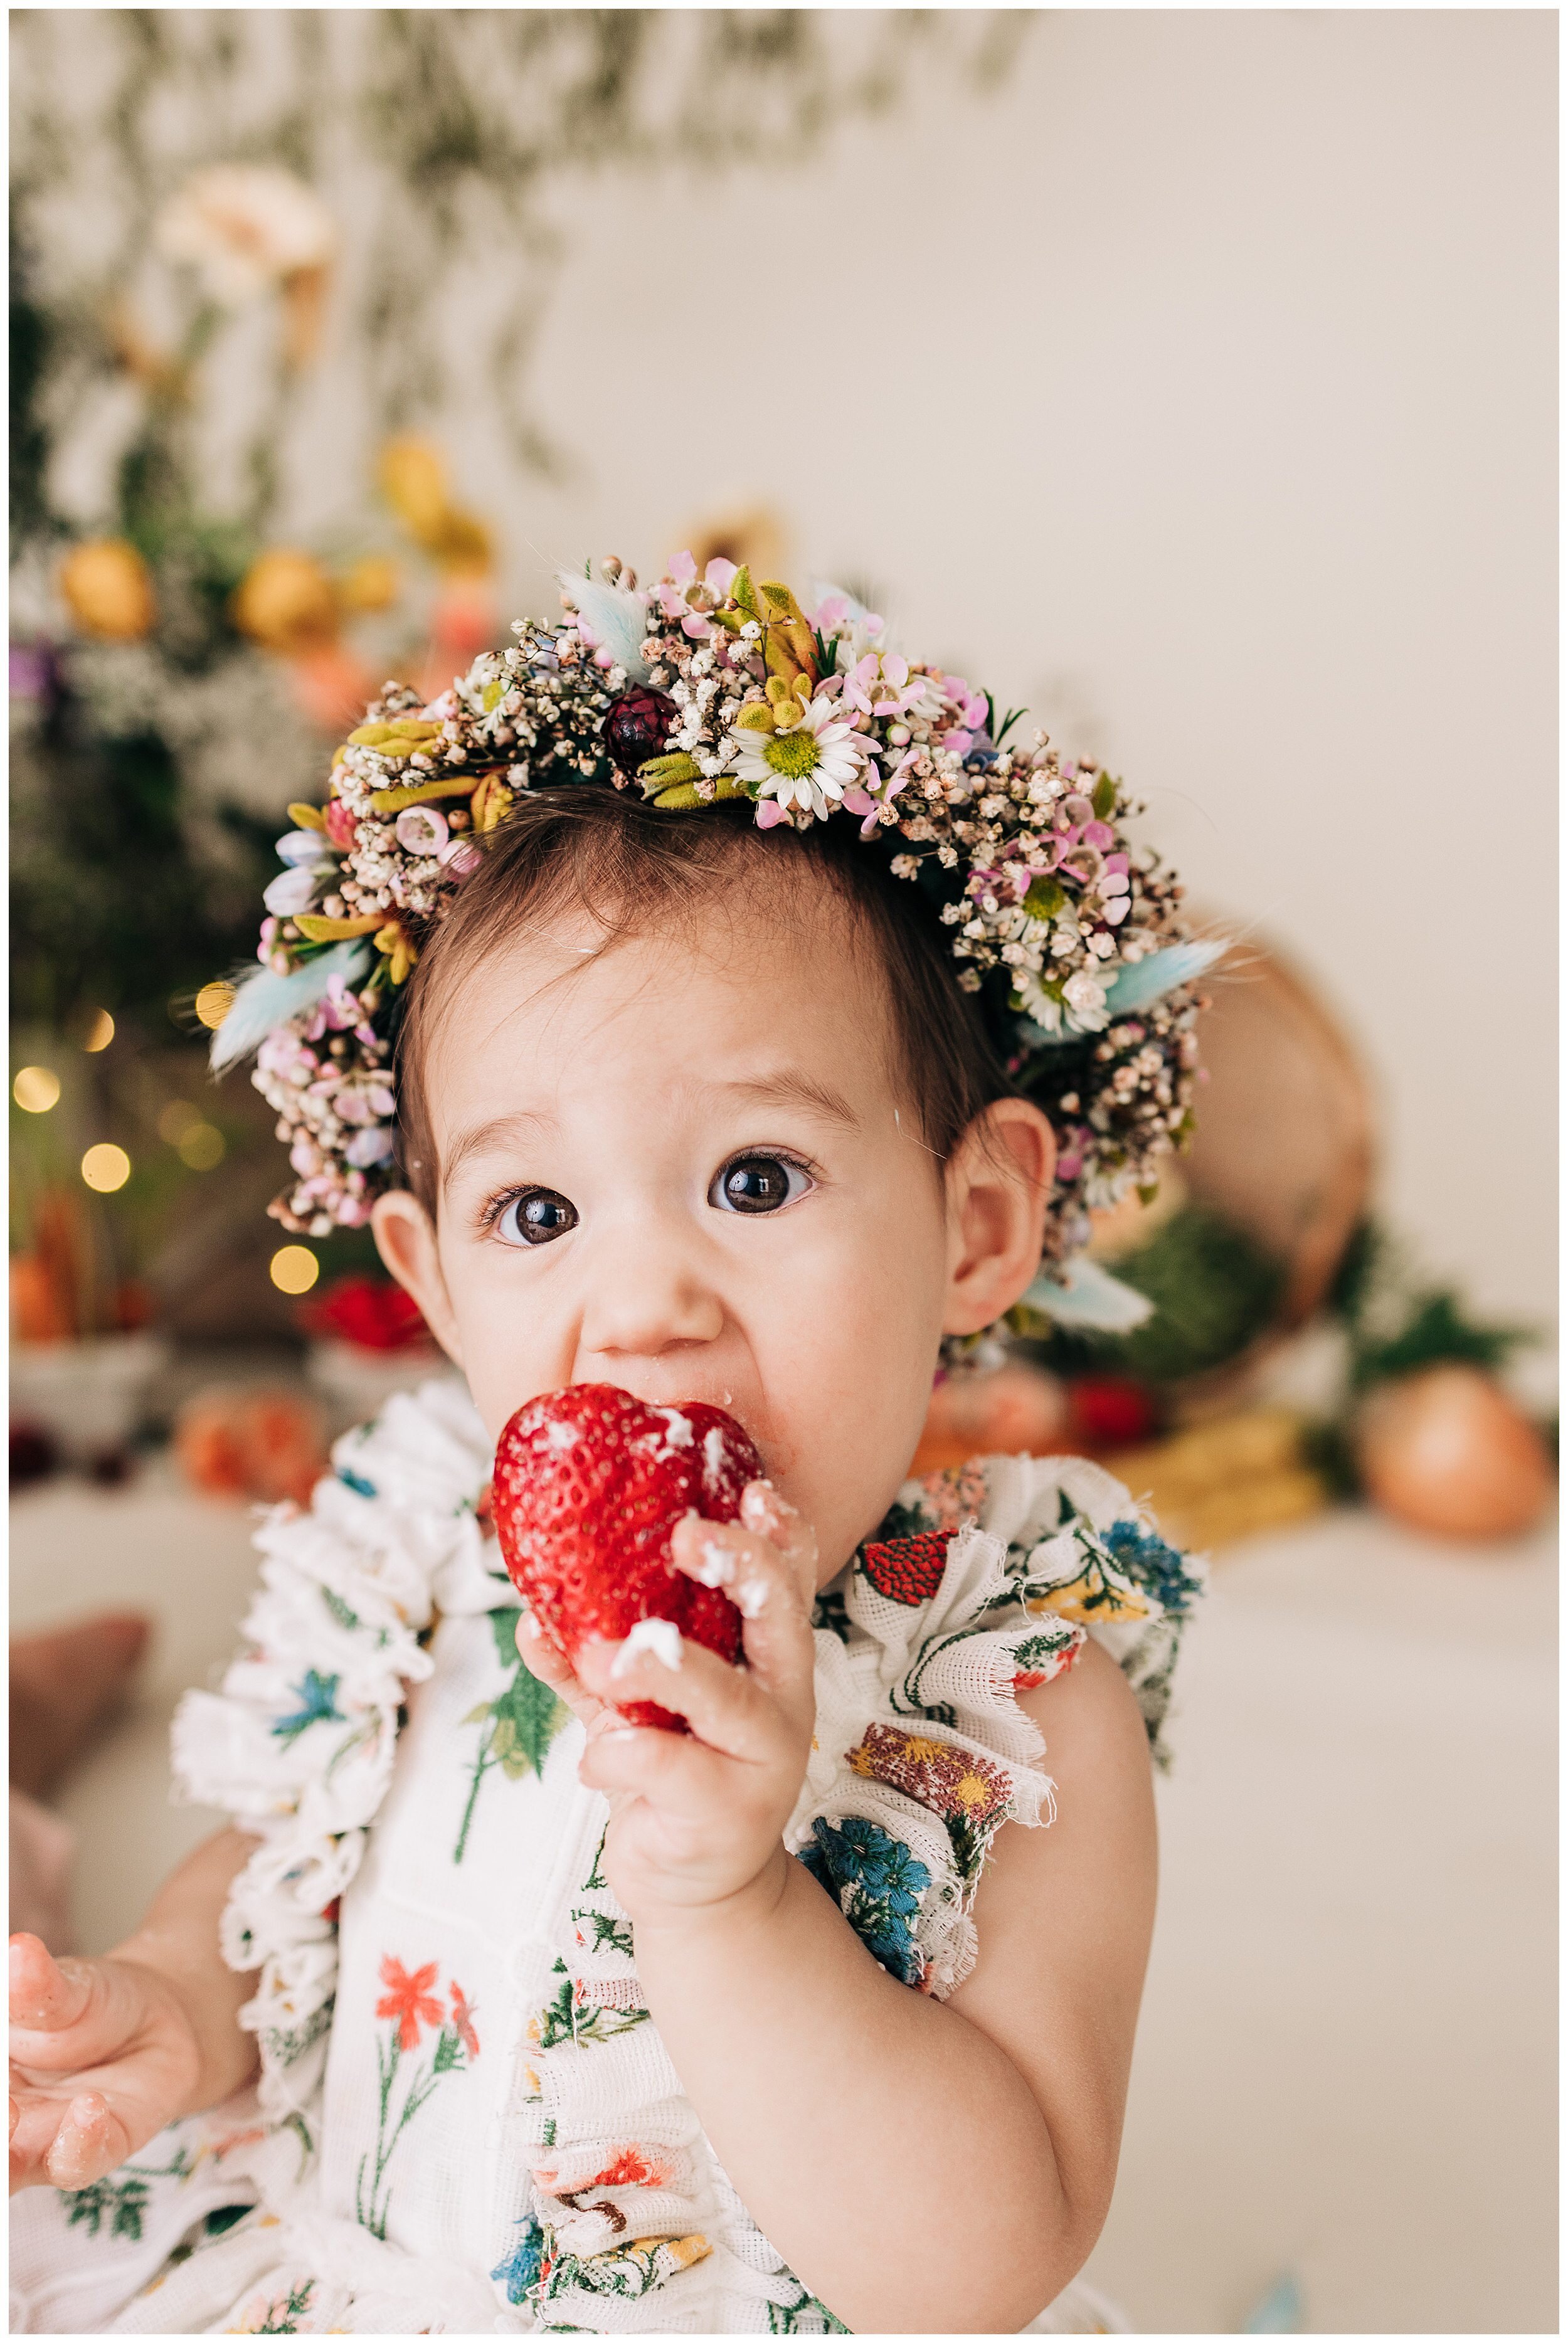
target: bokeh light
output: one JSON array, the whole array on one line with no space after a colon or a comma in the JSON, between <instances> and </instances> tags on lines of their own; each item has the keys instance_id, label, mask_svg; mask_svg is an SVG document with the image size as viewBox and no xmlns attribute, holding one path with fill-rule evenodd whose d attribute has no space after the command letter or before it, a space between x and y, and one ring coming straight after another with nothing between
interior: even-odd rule
<instances>
[{"instance_id":1,"label":"bokeh light","mask_svg":"<svg viewBox=\"0 0 1568 2343\"><path fill-rule=\"evenodd\" d=\"M106 1049L115 1037L116 1024L113 1016L106 1010L99 1009L93 1016L82 1046L85 1053L95 1054Z\"/></svg>"},{"instance_id":2,"label":"bokeh light","mask_svg":"<svg viewBox=\"0 0 1568 2343\"><path fill-rule=\"evenodd\" d=\"M310 1291L319 1276L319 1261L309 1248L300 1245L288 1245L279 1249L272 1257L269 1265L269 1272L273 1284L286 1294L299 1295Z\"/></svg>"},{"instance_id":3,"label":"bokeh light","mask_svg":"<svg viewBox=\"0 0 1568 2343\"><path fill-rule=\"evenodd\" d=\"M172 1147L177 1148L186 1133L202 1123L205 1119L198 1109L188 1101L177 1099L170 1101L161 1110L157 1121L157 1128L160 1137Z\"/></svg>"},{"instance_id":4,"label":"bokeh light","mask_svg":"<svg viewBox=\"0 0 1568 2343\"><path fill-rule=\"evenodd\" d=\"M81 1176L89 1188L103 1193L114 1192L125 1185L130 1175L132 1167L129 1156L124 1149L111 1142L99 1142L89 1148L81 1161Z\"/></svg>"},{"instance_id":5,"label":"bokeh light","mask_svg":"<svg viewBox=\"0 0 1568 2343\"><path fill-rule=\"evenodd\" d=\"M50 1068L28 1065L19 1071L14 1081L13 1094L17 1105L29 1113L42 1113L50 1111L57 1102L61 1093L61 1085L57 1076Z\"/></svg>"},{"instance_id":6,"label":"bokeh light","mask_svg":"<svg viewBox=\"0 0 1568 2343\"><path fill-rule=\"evenodd\" d=\"M209 1030L216 1030L223 1023L234 1001L236 988L226 980L216 980L203 986L195 998L195 1011L200 1022Z\"/></svg>"},{"instance_id":7,"label":"bokeh light","mask_svg":"<svg viewBox=\"0 0 1568 2343\"><path fill-rule=\"evenodd\" d=\"M214 1125L198 1120L186 1127L176 1143L178 1154L187 1168L200 1172L212 1170L222 1161L226 1152L226 1144L223 1135Z\"/></svg>"}]
</instances>

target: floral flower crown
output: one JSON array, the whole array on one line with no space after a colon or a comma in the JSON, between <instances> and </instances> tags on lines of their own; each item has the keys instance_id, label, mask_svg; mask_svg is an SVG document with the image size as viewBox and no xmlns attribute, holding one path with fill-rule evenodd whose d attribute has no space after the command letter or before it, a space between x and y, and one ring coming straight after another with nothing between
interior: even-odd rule
<instances>
[{"instance_id":1,"label":"floral flower crown","mask_svg":"<svg viewBox=\"0 0 1568 2343\"><path fill-rule=\"evenodd\" d=\"M649 591L617 558L561 579L564 619L553 627L518 621L515 647L484 654L434 702L391 684L335 755L325 807L294 804L256 957L213 1041L218 1071L256 1050L256 1085L275 1109L296 1181L269 1209L286 1228L317 1237L362 1223L395 1173L393 1047L400 993L423 944L523 791L568 784L637 786L655 806L678 813L744 798L761 829L847 817L950 930L960 985L979 996L1012 1081L1052 1120L1060 1150L1041 1269L1025 1303L1066 1323L1129 1326L1148 1304L1077 1253L1090 1233L1089 1212L1157 1182L1162 1161L1190 1133L1196 1065L1194 982L1223 946L1186 937L1178 883L1151 853L1135 854L1121 825L1138 809L1095 764L1060 759L1038 730L1028 748L1010 739L1022 710L999 717L990 696L959 677L892 652L881 619L834 588L806 611L788 587L715 559L701 577L684 553Z\"/></svg>"}]
</instances>

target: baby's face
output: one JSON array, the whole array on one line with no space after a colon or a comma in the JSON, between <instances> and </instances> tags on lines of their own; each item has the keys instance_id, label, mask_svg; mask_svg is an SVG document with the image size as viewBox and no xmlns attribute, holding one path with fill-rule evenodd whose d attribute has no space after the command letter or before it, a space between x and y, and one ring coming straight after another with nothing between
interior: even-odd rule
<instances>
[{"instance_id":1,"label":"baby's face","mask_svg":"<svg viewBox=\"0 0 1568 2343\"><path fill-rule=\"evenodd\" d=\"M940 1335L953 1319L952 1273L967 1245L963 1219L900 1090L876 974L842 918L826 909L819 919L712 918L595 954L596 930L563 923L472 968L441 1005L427 1063L427 1095L442 1180L434 1242L410 1198L383 1200L377 1228L390 1263L417 1292L493 1436L530 1396L578 1382L609 1382L651 1403L709 1402L730 1411L751 1434L772 1480L817 1527L825 1581L876 1524L906 1473L930 1398Z\"/></svg>"}]
</instances>

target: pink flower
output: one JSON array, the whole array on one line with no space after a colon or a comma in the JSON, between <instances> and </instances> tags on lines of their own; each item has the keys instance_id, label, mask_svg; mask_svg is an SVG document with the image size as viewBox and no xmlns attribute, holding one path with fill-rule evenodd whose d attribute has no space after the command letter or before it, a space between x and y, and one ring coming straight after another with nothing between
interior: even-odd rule
<instances>
[{"instance_id":1,"label":"pink flower","mask_svg":"<svg viewBox=\"0 0 1568 2343\"><path fill-rule=\"evenodd\" d=\"M1104 853L1114 846L1115 833L1110 825L1097 820L1085 824L1082 834L1085 841Z\"/></svg>"},{"instance_id":2,"label":"pink flower","mask_svg":"<svg viewBox=\"0 0 1568 2343\"><path fill-rule=\"evenodd\" d=\"M911 678L908 661L895 655L869 653L859 659L843 682L843 699L865 715L879 719L900 716L919 705L924 695L924 680Z\"/></svg>"},{"instance_id":3,"label":"pink flower","mask_svg":"<svg viewBox=\"0 0 1568 2343\"><path fill-rule=\"evenodd\" d=\"M677 555L669 564L667 577L654 588L666 618L679 619L683 631L693 639L703 639L712 632L707 614L720 605L729 596L738 566L720 556L709 561L701 579L698 579L695 559L689 550Z\"/></svg>"},{"instance_id":4,"label":"pink flower","mask_svg":"<svg viewBox=\"0 0 1568 2343\"><path fill-rule=\"evenodd\" d=\"M333 844L342 850L347 850L353 846L357 820L343 799L335 798L328 800L324 809L324 819L327 835Z\"/></svg>"}]
</instances>

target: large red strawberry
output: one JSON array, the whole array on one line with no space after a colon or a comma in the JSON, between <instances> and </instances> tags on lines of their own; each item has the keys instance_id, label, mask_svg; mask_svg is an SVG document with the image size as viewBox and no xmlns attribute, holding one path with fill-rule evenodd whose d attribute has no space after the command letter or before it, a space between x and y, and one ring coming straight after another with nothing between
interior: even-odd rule
<instances>
[{"instance_id":1,"label":"large red strawberry","mask_svg":"<svg viewBox=\"0 0 1568 2343\"><path fill-rule=\"evenodd\" d=\"M744 1487L761 1474L761 1462L746 1433L723 1410L701 1403L657 1407L608 1384L577 1384L527 1402L507 1423L497 1447L492 1499L497 1529L509 1576L568 1659L591 1637L620 1642L641 1619L670 1619L682 1634L733 1663L740 1653L742 1616L728 1596L674 1570L669 1556L673 1528L689 1511L718 1523L737 1518ZM686 1731L685 1721L651 1701L631 1701L619 1711L635 1724Z\"/></svg>"}]
</instances>

